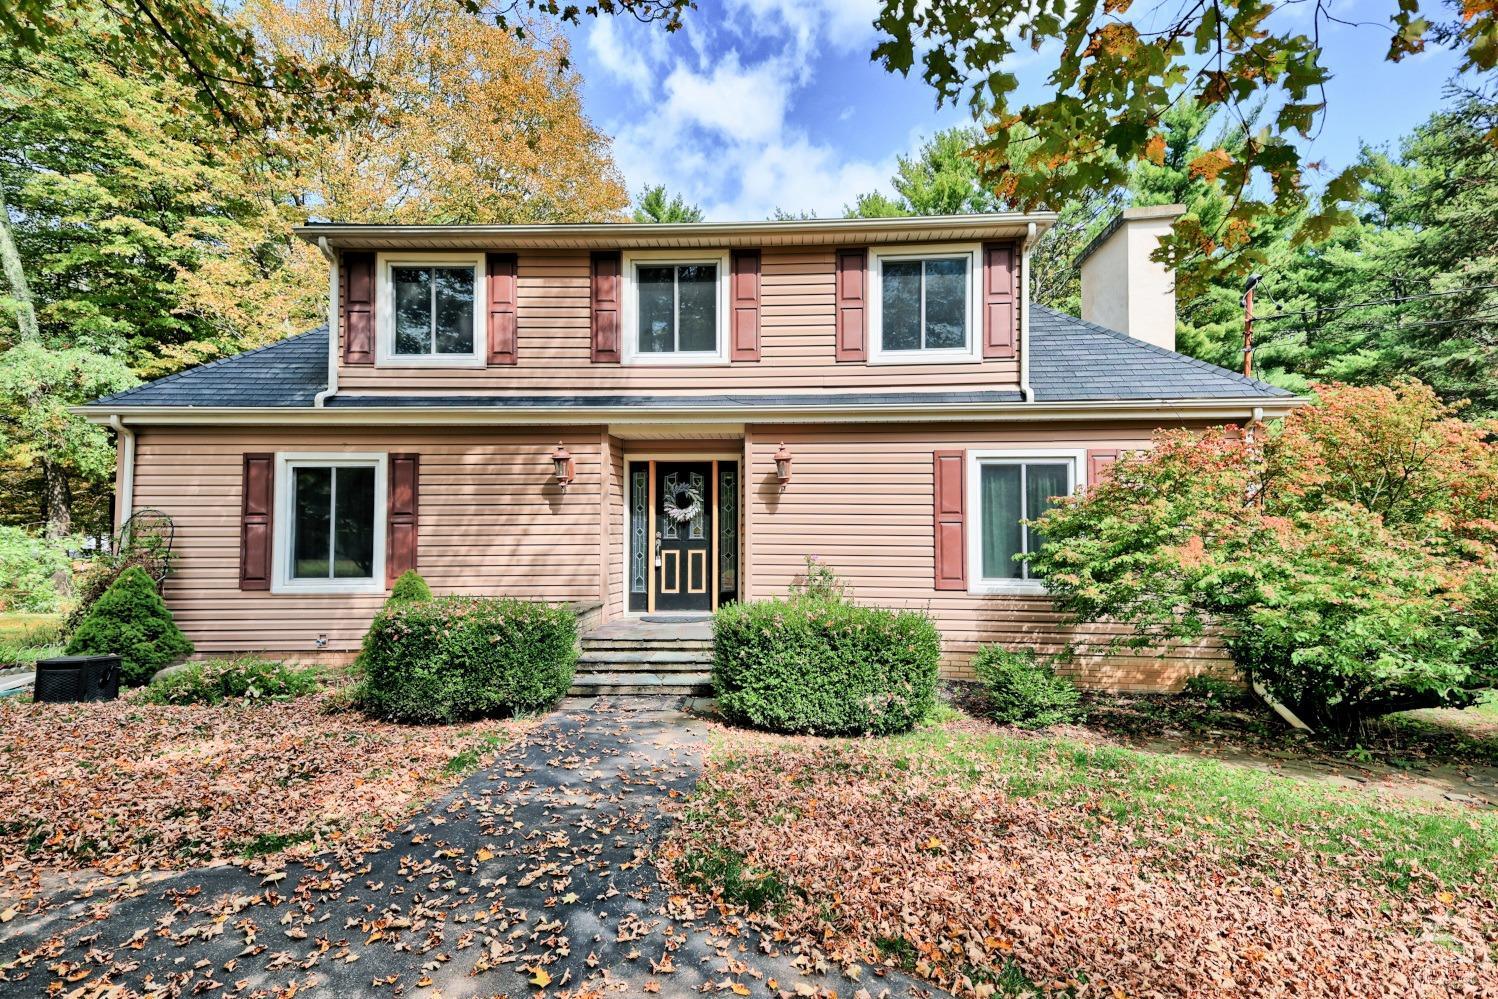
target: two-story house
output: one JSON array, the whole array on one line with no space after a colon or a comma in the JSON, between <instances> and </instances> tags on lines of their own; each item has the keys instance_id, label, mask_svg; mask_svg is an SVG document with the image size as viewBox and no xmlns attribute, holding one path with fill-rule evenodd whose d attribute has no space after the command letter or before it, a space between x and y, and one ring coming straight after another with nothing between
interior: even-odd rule
<instances>
[{"instance_id":1,"label":"two-story house","mask_svg":"<svg viewBox=\"0 0 1498 999\"><path fill-rule=\"evenodd\" d=\"M1090 648L1076 664L1082 681L1111 687L1166 688L1224 656L1210 645L1157 656L1096 655L1107 629L1066 626L1015 556L1037 543L1022 521L1098 476L1122 451L1146 446L1154 429L1279 417L1301 400L1276 388L1174 353L1174 283L1148 255L1178 209L1130 209L1088 249L1082 264L1084 321L1029 303L1028 258L1051 214L739 223L468 226L305 225L297 231L328 259L329 326L243 355L201 366L93 403L84 412L119 431L118 515L155 507L175 520L178 560L165 598L201 653L349 658L399 572L416 567L438 593L508 594L586 606L589 624L628 616L710 611L725 602L784 594L812 555L834 568L861 602L928 609L944 632L945 668L957 677L979 643Z\"/></svg>"}]
</instances>

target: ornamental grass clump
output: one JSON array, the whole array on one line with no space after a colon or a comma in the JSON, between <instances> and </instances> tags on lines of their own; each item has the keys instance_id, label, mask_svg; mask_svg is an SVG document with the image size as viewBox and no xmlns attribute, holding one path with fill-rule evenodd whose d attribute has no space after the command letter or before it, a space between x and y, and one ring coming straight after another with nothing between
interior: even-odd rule
<instances>
[{"instance_id":1,"label":"ornamental grass clump","mask_svg":"<svg viewBox=\"0 0 1498 999\"><path fill-rule=\"evenodd\" d=\"M136 565L122 572L92 605L65 646L66 655L117 655L121 657L121 682L130 686L145 685L157 671L192 653L194 646L180 630L149 576Z\"/></svg>"},{"instance_id":2,"label":"ornamental grass clump","mask_svg":"<svg viewBox=\"0 0 1498 999\"><path fill-rule=\"evenodd\" d=\"M442 723L537 710L556 702L570 687L577 653L576 615L569 609L525 600L449 596L429 600L390 601L372 623L361 653L360 705L370 714L383 719L420 723Z\"/></svg>"},{"instance_id":3,"label":"ornamental grass clump","mask_svg":"<svg viewBox=\"0 0 1498 999\"><path fill-rule=\"evenodd\" d=\"M802 593L788 598L727 605L715 613L713 683L719 711L731 721L777 732L833 736L896 733L910 730L934 708L941 638L925 613L860 606L839 595Z\"/></svg>"}]
</instances>

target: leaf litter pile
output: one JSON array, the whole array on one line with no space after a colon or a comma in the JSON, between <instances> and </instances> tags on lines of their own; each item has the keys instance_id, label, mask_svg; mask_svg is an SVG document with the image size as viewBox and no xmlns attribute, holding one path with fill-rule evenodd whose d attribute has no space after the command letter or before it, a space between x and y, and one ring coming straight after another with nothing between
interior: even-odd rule
<instances>
[{"instance_id":1,"label":"leaf litter pile","mask_svg":"<svg viewBox=\"0 0 1498 999\"><path fill-rule=\"evenodd\" d=\"M810 944L827 963L893 965L962 996L1057 994L1081 996L1498 996L1498 823L1492 813L1387 804L1368 795L1287 787L1294 782L1207 763L1156 762L1126 750L1100 750L1064 740L1016 739L985 723L966 720L894 740L816 740L716 729L705 775L661 856L663 872L782 938Z\"/></svg>"},{"instance_id":2,"label":"leaf litter pile","mask_svg":"<svg viewBox=\"0 0 1498 999\"><path fill-rule=\"evenodd\" d=\"M227 702L220 706L154 706L125 701L72 705L0 703L0 910L19 908L58 872L93 871L107 875L188 868L223 859L248 858L262 870L333 845L353 849L453 782L486 751L512 740L524 723L496 720L455 726L404 726L373 721L356 712L329 710L335 690L282 703Z\"/></svg>"}]
</instances>

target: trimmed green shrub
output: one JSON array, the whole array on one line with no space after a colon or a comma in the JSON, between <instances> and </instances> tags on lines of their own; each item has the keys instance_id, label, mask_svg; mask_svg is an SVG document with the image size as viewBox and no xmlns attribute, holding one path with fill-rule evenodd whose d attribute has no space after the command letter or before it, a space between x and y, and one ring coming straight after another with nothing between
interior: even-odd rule
<instances>
[{"instance_id":1,"label":"trimmed green shrub","mask_svg":"<svg viewBox=\"0 0 1498 999\"><path fill-rule=\"evenodd\" d=\"M423 577L414 570L406 570L394 583L386 604L410 601L428 601L433 599L432 592Z\"/></svg>"},{"instance_id":2,"label":"trimmed green shrub","mask_svg":"<svg viewBox=\"0 0 1498 999\"><path fill-rule=\"evenodd\" d=\"M991 717L999 722L1025 728L1040 728L1075 720L1080 714L1080 694L1068 678L1057 675L1051 661L1044 660L1032 649L1007 650L995 644L980 648L972 663L975 672L987 691Z\"/></svg>"},{"instance_id":3,"label":"trimmed green shrub","mask_svg":"<svg viewBox=\"0 0 1498 999\"><path fill-rule=\"evenodd\" d=\"M65 648L67 655L112 654L122 656L121 679L127 685L137 686L148 682L155 672L193 651L193 645L179 629L151 579L138 567L131 567L121 574L94 603L74 632Z\"/></svg>"},{"instance_id":4,"label":"trimmed green shrub","mask_svg":"<svg viewBox=\"0 0 1498 999\"><path fill-rule=\"evenodd\" d=\"M532 601L451 596L431 600L388 604L373 621L361 654L361 707L376 717L409 722L438 723L539 709L559 699L571 684L576 656L576 615L569 609Z\"/></svg>"},{"instance_id":5,"label":"trimmed green shrub","mask_svg":"<svg viewBox=\"0 0 1498 999\"><path fill-rule=\"evenodd\" d=\"M713 683L720 712L733 721L778 732L826 735L887 734L908 731L933 709L941 641L935 626L924 613L865 607L836 597L799 595L787 599L731 604L715 613Z\"/></svg>"},{"instance_id":6,"label":"trimmed green shrub","mask_svg":"<svg viewBox=\"0 0 1498 999\"><path fill-rule=\"evenodd\" d=\"M149 685L139 697L145 703L163 705L218 705L229 699L285 701L316 692L320 686L320 671L316 666L304 667L274 661L245 659L193 662L169 673Z\"/></svg>"}]
</instances>

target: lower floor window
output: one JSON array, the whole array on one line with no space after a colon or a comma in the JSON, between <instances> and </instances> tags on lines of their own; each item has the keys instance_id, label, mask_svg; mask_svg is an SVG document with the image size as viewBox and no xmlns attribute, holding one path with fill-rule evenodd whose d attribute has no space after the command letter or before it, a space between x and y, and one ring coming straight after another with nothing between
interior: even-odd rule
<instances>
[{"instance_id":1,"label":"lower floor window","mask_svg":"<svg viewBox=\"0 0 1498 999\"><path fill-rule=\"evenodd\" d=\"M1072 491L1074 463L1067 461L1005 461L984 462L980 465L979 492L981 527L981 576L989 580L1013 580L1038 579L1026 562L1015 557L1037 551L1042 542L1039 531L1022 523L1039 517L1060 498Z\"/></svg>"},{"instance_id":2,"label":"lower floor window","mask_svg":"<svg viewBox=\"0 0 1498 999\"><path fill-rule=\"evenodd\" d=\"M288 575L291 580L373 580L376 574L377 506L377 467L375 463L336 463L294 462L289 464L291 529Z\"/></svg>"}]
</instances>

